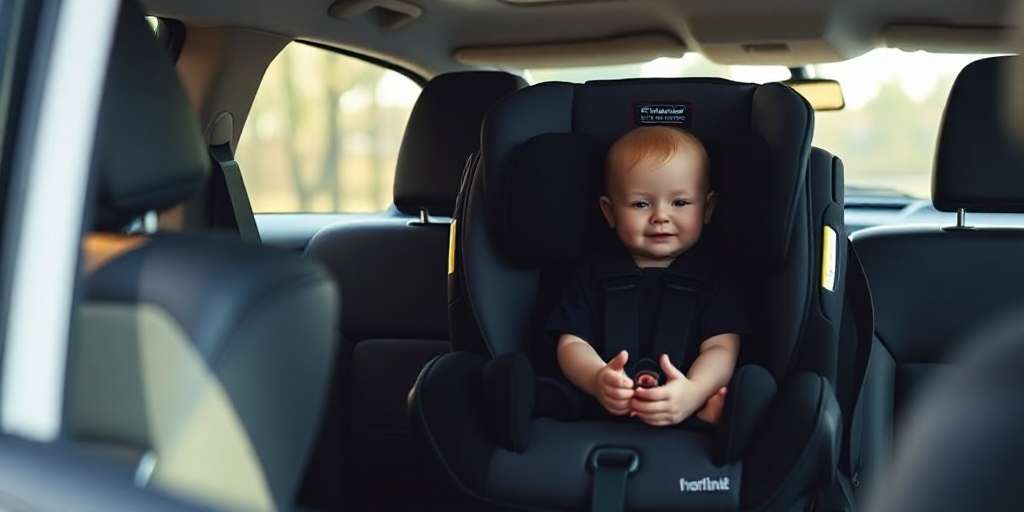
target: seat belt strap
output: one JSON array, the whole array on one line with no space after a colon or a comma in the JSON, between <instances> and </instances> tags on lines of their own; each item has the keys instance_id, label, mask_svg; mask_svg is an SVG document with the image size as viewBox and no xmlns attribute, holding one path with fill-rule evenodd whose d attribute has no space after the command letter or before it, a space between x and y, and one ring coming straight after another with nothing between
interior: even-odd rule
<instances>
[{"instance_id":1,"label":"seat belt strap","mask_svg":"<svg viewBox=\"0 0 1024 512\"><path fill-rule=\"evenodd\" d=\"M664 275L664 289L658 314L655 335L652 349L653 355L658 358L660 354L668 354L674 365L684 365L690 351L696 329L693 324L696 317L697 301L700 284L696 281L679 276L667 271Z\"/></svg>"},{"instance_id":2,"label":"seat belt strap","mask_svg":"<svg viewBox=\"0 0 1024 512\"><path fill-rule=\"evenodd\" d=\"M588 464L593 475L592 488L591 508L592 512L622 512L625 508L627 482L629 475L636 472L639 466L639 455L634 449L611 447L600 447L591 452Z\"/></svg>"},{"instance_id":3,"label":"seat belt strap","mask_svg":"<svg viewBox=\"0 0 1024 512\"><path fill-rule=\"evenodd\" d=\"M849 374L850 381L845 393L840 397L842 409L845 416L844 421L846 448L846 473L852 479L857 479L860 463L860 451L859 432L855 432L854 424L856 408L859 401L869 360L873 340L874 328L873 302L865 272L853 243L848 243L847 280L843 322L842 326L845 330L852 325L854 332L851 339L855 343L852 368Z\"/></svg>"},{"instance_id":4,"label":"seat belt strap","mask_svg":"<svg viewBox=\"0 0 1024 512\"><path fill-rule=\"evenodd\" d=\"M628 351L629 356L625 369L627 375L633 375L636 362L639 358L639 277L635 274L620 274L604 277L602 281L605 293L604 331L605 335L605 345L603 357L607 359L614 357L619 349Z\"/></svg>"},{"instance_id":5,"label":"seat belt strap","mask_svg":"<svg viewBox=\"0 0 1024 512\"><path fill-rule=\"evenodd\" d=\"M245 187L239 167L233 156L229 144L223 144L216 146L211 146L209 151L216 171L223 180L226 197L218 197L215 186L212 199L217 202L227 199L231 209L231 226L217 226L224 223L215 218L213 220L215 227L234 227L243 241L259 245L261 241L251 205ZM216 205L210 205L215 209Z\"/></svg>"}]
</instances>

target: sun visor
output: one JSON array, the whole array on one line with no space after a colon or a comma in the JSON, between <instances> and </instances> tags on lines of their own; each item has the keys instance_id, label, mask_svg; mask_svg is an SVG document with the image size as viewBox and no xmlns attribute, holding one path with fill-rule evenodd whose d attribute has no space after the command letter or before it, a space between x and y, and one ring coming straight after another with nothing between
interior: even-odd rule
<instances>
[{"instance_id":1,"label":"sun visor","mask_svg":"<svg viewBox=\"0 0 1024 512\"><path fill-rule=\"evenodd\" d=\"M453 51L453 58L463 64L475 66L495 66L506 69L573 67L620 64L643 62L660 57L681 57L687 50L686 45L676 36L665 33L648 33L617 36L600 39L532 44L465 47Z\"/></svg>"}]
</instances>

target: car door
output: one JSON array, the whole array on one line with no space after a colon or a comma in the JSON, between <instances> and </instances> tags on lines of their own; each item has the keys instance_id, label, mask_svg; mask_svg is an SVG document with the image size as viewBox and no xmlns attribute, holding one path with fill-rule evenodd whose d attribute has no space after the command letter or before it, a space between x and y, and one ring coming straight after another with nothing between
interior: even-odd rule
<instances>
[{"instance_id":1,"label":"car door","mask_svg":"<svg viewBox=\"0 0 1024 512\"><path fill-rule=\"evenodd\" d=\"M0 348L0 431L0 510L195 510L191 506L134 486L130 478L101 462L73 451L61 438L65 368L83 224L87 216L87 195L96 119L119 0L0 0L0 241Z\"/></svg>"}]
</instances>

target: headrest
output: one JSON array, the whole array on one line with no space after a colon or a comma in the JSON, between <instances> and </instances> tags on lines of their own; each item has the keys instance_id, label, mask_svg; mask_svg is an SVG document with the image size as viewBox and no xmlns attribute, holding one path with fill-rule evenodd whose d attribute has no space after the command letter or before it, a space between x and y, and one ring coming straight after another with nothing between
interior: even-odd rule
<instances>
[{"instance_id":1,"label":"headrest","mask_svg":"<svg viewBox=\"0 0 1024 512\"><path fill-rule=\"evenodd\" d=\"M969 211L990 212L1024 212L1024 152L1010 132L1008 112L1004 103L1003 82L1008 79L1011 66L1016 57L994 57L973 62L964 68L956 78L948 99L942 122L935 163L932 194L934 206L940 211L955 211L961 208Z\"/></svg>"},{"instance_id":2,"label":"headrest","mask_svg":"<svg viewBox=\"0 0 1024 512\"><path fill-rule=\"evenodd\" d=\"M757 254L755 266L775 266L785 262L800 189L804 183L813 127L813 111L802 97L781 84L745 84L719 79L643 79L591 82L584 84L548 83L530 87L508 97L489 113L483 130L483 177L491 227L505 254L517 265L534 266L571 261L581 256L583 249L606 234L596 202L603 184L604 153L612 141L633 128L645 124L662 124L684 128L702 140L710 156L712 185L720 197L711 228L724 245L743 254Z\"/></svg>"},{"instance_id":3,"label":"headrest","mask_svg":"<svg viewBox=\"0 0 1024 512\"><path fill-rule=\"evenodd\" d=\"M453 211L463 169L468 156L479 149L481 124L485 114L500 98L527 85L521 77L504 72L486 71L443 73L431 80L423 89L413 109L404 134L398 158L394 186L394 203L400 211L413 214L425 207L432 215L450 216Z\"/></svg>"},{"instance_id":4,"label":"headrest","mask_svg":"<svg viewBox=\"0 0 1024 512\"><path fill-rule=\"evenodd\" d=\"M103 229L118 228L146 211L165 209L189 198L200 188L209 171L209 161L199 126L167 53L162 50L134 0L122 2L99 113L93 175L96 176L99 205L98 228Z\"/></svg>"}]
</instances>

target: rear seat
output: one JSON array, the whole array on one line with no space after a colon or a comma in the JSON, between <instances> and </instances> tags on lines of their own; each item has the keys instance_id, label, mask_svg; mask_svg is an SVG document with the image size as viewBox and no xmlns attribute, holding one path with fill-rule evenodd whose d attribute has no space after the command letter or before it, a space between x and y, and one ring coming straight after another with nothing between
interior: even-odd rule
<instances>
[{"instance_id":1,"label":"rear seat","mask_svg":"<svg viewBox=\"0 0 1024 512\"><path fill-rule=\"evenodd\" d=\"M345 283L341 325L344 344L353 347L347 397L335 397L335 407L350 410L345 457L349 472L346 479L357 496L345 496L347 506L364 500L363 507L382 507L389 497L408 499L408 495L425 491L406 409L406 397L420 369L433 357L450 350L446 290L449 225L465 161L478 148L481 122L486 111L500 98L527 84L519 77L504 72L474 71L439 75L425 86L412 112L399 153L393 196L399 214L370 221L345 222L324 228L309 241L306 254L324 262L338 283Z\"/></svg>"},{"instance_id":2,"label":"rear seat","mask_svg":"<svg viewBox=\"0 0 1024 512\"><path fill-rule=\"evenodd\" d=\"M1017 228L985 228L904 226L868 228L852 236L871 287L875 310L875 335L858 407L851 446L857 476L869 488L879 480L879 472L886 466L901 422L927 382L955 362L962 343L987 322L1021 302L1020 284L1024 282L1024 230ZM1003 127L1001 86L1010 58L1000 57L973 62L964 69L955 82L944 113L933 179L933 202L940 211L1024 212L1024 175L1020 174L1024 156ZM956 449L949 446L935 446L935 450Z\"/></svg>"}]
</instances>

